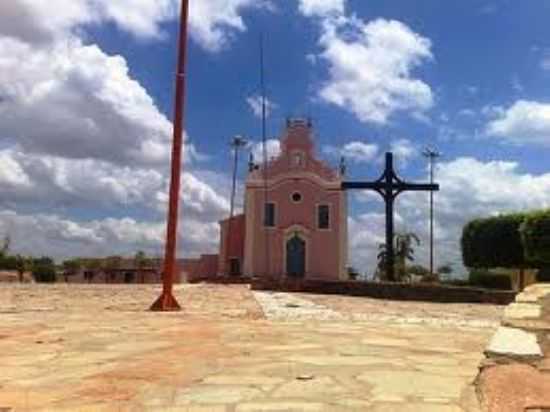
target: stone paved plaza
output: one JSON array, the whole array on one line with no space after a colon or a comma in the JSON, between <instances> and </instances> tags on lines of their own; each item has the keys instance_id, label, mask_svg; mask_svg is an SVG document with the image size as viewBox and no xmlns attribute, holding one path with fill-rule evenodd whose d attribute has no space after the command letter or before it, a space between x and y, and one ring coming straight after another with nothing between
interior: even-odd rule
<instances>
[{"instance_id":1,"label":"stone paved plaza","mask_svg":"<svg viewBox=\"0 0 550 412\"><path fill-rule=\"evenodd\" d=\"M485 346L498 326L504 308L490 305L408 303L348 297L252 292L245 286L177 286L175 293L184 310L178 313L153 313L146 310L161 290L157 286L57 285L0 285L0 408L12 408L16 411L40 410L91 411L422 411L475 411L479 408L473 385Z\"/></svg>"}]
</instances>

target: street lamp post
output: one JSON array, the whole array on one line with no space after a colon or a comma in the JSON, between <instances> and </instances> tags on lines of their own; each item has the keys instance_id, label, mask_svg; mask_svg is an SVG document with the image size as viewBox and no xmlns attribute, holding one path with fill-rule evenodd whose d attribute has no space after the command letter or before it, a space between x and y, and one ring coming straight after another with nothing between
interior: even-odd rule
<instances>
[{"instance_id":1,"label":"street lamp post","mask_svg":"<svg viewBox=\"0 0 550 412\"><path fill-rule=\"evenodd\" d=\"M433 275L434 273L434 193L430 191L430 274ZM436 150L436 149L428 147L421 153L429 160L430 178L430 183L434 183L434 164L437 158L441 157L441 153Z\"/></svg>"},{"instance_id":2,"label":"street lamp post","mask_svg":"<svg viewBox=\"0 0 550 412\"><path fill-rule=\"evenodd\" d=\"M226 255L226 266L227 268L226 273L232 276L232 273L229 273L231 269L230 261L231 257L229 254L230 250L231 235L232 223L234 212L234 208L236 189L236 184L238 169L238 160L239 150L247 146L248 142L244 137L237 135L231 141L230 145L233 150L234 158L232 185L231 195L230 202L230 212L228 221L227 232L225 241L226 245L225 247Z\"/></svg>"}]
</instances>

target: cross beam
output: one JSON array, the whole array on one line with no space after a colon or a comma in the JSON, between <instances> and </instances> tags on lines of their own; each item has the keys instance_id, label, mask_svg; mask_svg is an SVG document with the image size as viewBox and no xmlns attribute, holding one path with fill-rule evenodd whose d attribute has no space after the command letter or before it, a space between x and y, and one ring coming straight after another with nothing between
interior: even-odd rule
<instances>
[{"instance_id":1,"label":"cross beam","mask_svg":"<svg viewBox=\"0 0 550 412\"><path fill-rule=\"evenodd\" d=\"M393 153L387 152L385 158L385 169L382 175L378 180L361 182L342 182L342 190L374 190L382 196L385 202L386 216L386 230L387 276L390 281L395 281L395 266L394 245L393 241L394 235L394 202L398 195L406 191L428 191L433 192L439 190L439 184L410 183L399 178L395 172L393 160Z\"/></svg>"}]
</instances>

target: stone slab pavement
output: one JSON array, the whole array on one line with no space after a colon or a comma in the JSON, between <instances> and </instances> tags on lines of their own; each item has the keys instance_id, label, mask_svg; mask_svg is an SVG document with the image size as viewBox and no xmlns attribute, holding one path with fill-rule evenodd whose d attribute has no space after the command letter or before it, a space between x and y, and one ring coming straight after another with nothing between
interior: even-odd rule
<instances>
[{"instance_id":1,"label":"stone slab pavement","mask_svg":"<svg viewBox=\"0 0 550 412\"><path fill-rule=\"evenodd\" d=\"M160 292L159 286L150 285L13 285L0 285L0 408L11 408L15 411L313 411L478 411L479 407L473 384L486 343L494 332L502 308L486 305L467 307L448 304L447 317L443 308L415 302L388 302L362 298L339 299L339 305L328 297L252 292L245 286L184 285L175 287L175 295L185 310L177 313L153 313L146 310ZM366 305L374 308L369 317L359 316ZM378 318L373 315L378 304L381 308Z\"/></svg>"}]
</instances>

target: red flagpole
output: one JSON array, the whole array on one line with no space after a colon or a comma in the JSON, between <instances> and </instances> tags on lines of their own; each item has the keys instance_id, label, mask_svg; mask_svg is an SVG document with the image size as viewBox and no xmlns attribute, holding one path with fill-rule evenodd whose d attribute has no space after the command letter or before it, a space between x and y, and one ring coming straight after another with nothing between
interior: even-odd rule
<instances>
[{"instance_id":1,"label":"red flagpole","mask_svg":"<svg viewBox=\"0 0 550 412\"><path fill-rule=\"evenodd\" d=\"M173 284L175 276L176 263L177 232L182 159L185 99L186 72L187 32L189 12L189 0L182 0L179 36L179 45L175 89L173 136L173 143L171 165L171 176L169 198L169 204L163 279L163 292L150 308L153 311L177 311L181 309L173 294Z\"/></svg>"}]
</instances>

